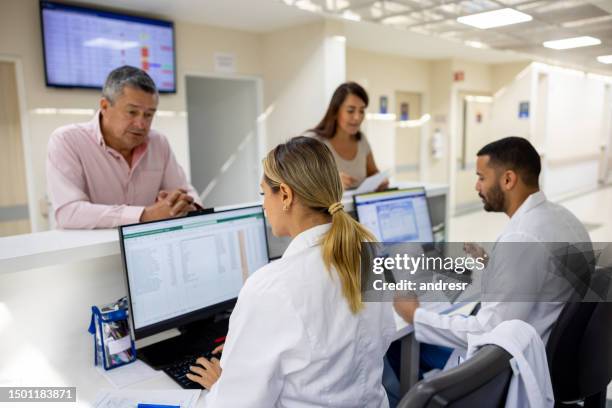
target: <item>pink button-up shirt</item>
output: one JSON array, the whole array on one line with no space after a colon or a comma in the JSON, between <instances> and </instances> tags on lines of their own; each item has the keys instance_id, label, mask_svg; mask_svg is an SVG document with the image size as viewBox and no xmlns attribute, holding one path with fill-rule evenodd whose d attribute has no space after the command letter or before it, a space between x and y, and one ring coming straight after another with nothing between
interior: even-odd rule
<instances>
[{"instance_id":1,"label":"pink button-up shirt","mask_svg":"<svg viewBox=\"0 0 612 408\"><path fill-rule=\"evenodd\" d=\"M58 228L111 228L120 225L138 222L145 207L153 204L160 190L172 190L183 188L200 204L197 192L187 181L184 171L177 162L165 137L156 131L150 130L148 142L134 149L131 167L120 153L106 145L100 129L100 116L99 111L91 121L62 127L54 131L50 138L46 165L48 190Z\"/></svg>"}]
</instances>

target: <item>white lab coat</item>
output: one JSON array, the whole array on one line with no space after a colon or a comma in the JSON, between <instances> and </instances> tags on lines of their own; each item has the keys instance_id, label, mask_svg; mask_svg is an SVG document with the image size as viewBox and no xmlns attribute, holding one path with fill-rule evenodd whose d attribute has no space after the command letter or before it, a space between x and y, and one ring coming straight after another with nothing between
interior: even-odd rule
<instances>
[{"instance_id":1,"label":"white lab coat","mask_svg":"<svg viewBox=\"0 0 612 408\"><path fill-rule=\"evenodd\" d=\"M281 259L261 268L248 279L241 291L235 308L230 318L229 329L221 361L222 375L206 396L205 406L209 408L246 407L260 408L275 407L388 407L387 396L381 383L384 355L396 330L391 305L383 303L368 303L360 313L352 314L344 297L335 269L328 271L324 266L319 241L331 226L327 224L314 227L300 234L294 238Z\"/></svg>"},{"instance_id":2,"label":"white lab coat","mask_svg":"<svg viewBox=\"0 0 612 408\"><path fill-rule=\"evenodd\" d=\"M545 346L537 332L531 325L519 320L510 320L502 323L490 332L480 335L468 334L468 345L467 358L472 357L481 346L492 344L500 346L514 357L510 362L513 371L505 406L507 408L545 408L554 406L554 396L547 362Z\"/></svg>"},{"instance_id":3,"label":"white lab coat","mask_svg":"<svg viewBox=\"0 0 612 408\"><path fill-rule=\"evenodd\" d=\"M457 354L465 354L468 341L468 334L482 334L493 329L504 321L515 319L523 320L533 326L545 343L564 305L563 301L554 302L514 301L485 301L476 316L443 315L421 308L416 309L414 318L415 336L418 341L438 345L455 348L456 352L449 360L447 368L457 364ZM580 221L564 207L548 201L542 192L536 192L529 196L512 217L496 243L511 242L533 243L533 245L544 245L551 242L590 243L589 235ZM521 258L521 254L507 254L508 257L496 256L495 247L492 252L491 261L484 272L494 282L498 279L508 279L508 284L519 283L523 287L530 287L534 294L559 282L555 277L556 265L546 251L530 251L529 257ZM571 290L569 285L559 292L559 299L566 300ZM512 289L507 289L508 298L512 297ZM542 254L535 258L532 254Z\"/></svg>"}]
</instances>

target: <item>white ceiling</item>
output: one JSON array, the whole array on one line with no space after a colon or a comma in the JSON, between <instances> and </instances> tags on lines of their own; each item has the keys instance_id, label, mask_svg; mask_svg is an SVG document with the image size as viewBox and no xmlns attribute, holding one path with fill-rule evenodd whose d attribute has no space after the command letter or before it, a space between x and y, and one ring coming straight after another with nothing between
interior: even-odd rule
<instances>
[{"instance_id":1,"label":"white ceiling","mask_svg":"<svg viewBox=\"0 0 612 408\"><path fill-rule=\"evenodd\" d=\"M510 51L504 51L489 49L479 49L455 42L436 37L416 33L406 30L401 30L385 25L368 22L356 22L346 21L344 25L348 45L352 47L382 53L407 56L416 58L435 59L456 58L494 64L499 63L527 60L530 58L522 54Z\"/></svg>"},{"instance_id":2,"label":"white ceiling","mask_svg":"<svg viewBox=\"0 0 612 408\"><path fill-rule=\"evenodd\" d=\"M94 5L101 8L108 8L153 16L168 19L216 26L254 32L265 32L324 19L321 15L316 14L288 6L276 0L73 0L84 5Z\"/></svg>"},{"instance_id":3,"label":"white ceiling","mask_svg":"<svg viewBox=\"0 0 612 408\"><path fill-rule=\"evenodd\" d=\"M396 27L380 23L380 17L358 22L343 19L348 46L383 53L430 59L458 58L489 63L498 63L524 60L532 58L605 73L612 74L612 65L603 65L594 60L596 55L612 54L612 19L571 27L573 21L605 17L612 15L612 0L330 0L78 0L80 3L170 19L261 33L329 18L338 18L342 11L348 9L362 14L376 4L396 3L405 6L413 18L423 20L412 27ZM455 22L457 16L513 4L525 7L527 12L534 15L534 21L491 30L476 30ZM602 46L559 52L541 48L542 39L555 39L560 35L593 35L602 39ZM310 12L285 4L297 1L316 3L322 5L322 12ZM464 41L478 41L490 45L489 49L476 48L466 45ZM345 4L342 10L324 10L328 4ZM397 11L392 14L403 14Z\"/></svg>"},{"instance_id":4,"label":"white ceiling","mask_svg":"<svg viewBox=\"0 0 612 408\"><path fill-rule=\"evenodd\" d=\"M366 21L408 32L446 40L459 46L468 43L491 49L507 51L506 56L523 55L542 61L558 63L604 73L612 74L612 65L601 64L596 60L596 56L612 54L612 0L280 0L303 8L306 4L323 14ZM462 24L457 21L458 17L508 7L530 14L533 19L527 22L483 30ZM564 39L579 36L592 36L601 40L601 45L564 50L553 50L543 47L543 41ZM487 53L476 53L459 49L463 59L472 55L487 57ZM410 46L394 44L393 47L407 50ZM430 44L426 40L422 48L426 48ZM497 54L491 54L495 58L505 58Z\"/></svg>"}]
</instances>

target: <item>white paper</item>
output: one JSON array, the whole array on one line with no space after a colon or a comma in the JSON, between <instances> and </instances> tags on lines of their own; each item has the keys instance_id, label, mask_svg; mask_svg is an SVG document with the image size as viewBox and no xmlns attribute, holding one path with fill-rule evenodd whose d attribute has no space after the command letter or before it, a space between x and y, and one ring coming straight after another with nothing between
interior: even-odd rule
<instances>
[{"instance_id":1,"label":"white paper","mask_svg":"<svg viewBox=\"0 0 612 408\"><path fill-rule=\"evenodd\" d=\"M140 360L137 360L133 362L110 370L106 370L100 366L97 367L103 376L114 386L118 388L121 388L163 375L165 374L161 371L157 371L152 368Z\"/></svg>"},{"instance_id":2,"label":"white paper","mask_svg":"<svg viewBox=\"0 0 612 408\"><path fill-rule=\"evenodd\" d=\"M179 406L182 408L193 408L196 404L201 392L200 390L185 390L167 389L165 390L103 390L98 393L93 404L94 408L136 408L139 403L155 404Z\"/></svg>"},{"instance_id":3,"label":"white paper","mask_svg":"<svg viewBox=\"0 0 612 408\"><path fill-rule=\"evenodd\" d=\"M130 348L131 348L131 338L129 335L117 340L112 340L107 343L108 351L111 354L117 354Z\"/></svg>"},{"instance_id":4,"label":"white paper","mask_svg":"<svg viewBox=\"0 0 612 408\"><path fill-rule=\"evenodd\" d=\"M389 175L389 171L387 169L386 171L377 173L363 180L363 181L356 189L351 192L354 195L367 193L375 191L379 186Z\"/></svg>"}]
</instances>

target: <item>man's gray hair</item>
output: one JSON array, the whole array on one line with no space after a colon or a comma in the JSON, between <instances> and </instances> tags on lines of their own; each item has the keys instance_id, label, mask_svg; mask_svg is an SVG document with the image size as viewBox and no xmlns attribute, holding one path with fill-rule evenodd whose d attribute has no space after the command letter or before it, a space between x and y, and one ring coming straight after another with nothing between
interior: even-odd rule
<instances>
[{"instance_id":1,"label":"man's gray hair","mask_svg":"<svg viewBox=\"0 0 612 408\"><path fill-rule=\"evenodd\" d=\"M154 82L150 76L145 71L135 67L125 65L115 69L108 75L101 95L112 104L113 104L122 93L125 86L129 86L143 91L148 93L157 95L158 91Z\"/></svg>"}]
</instances>

